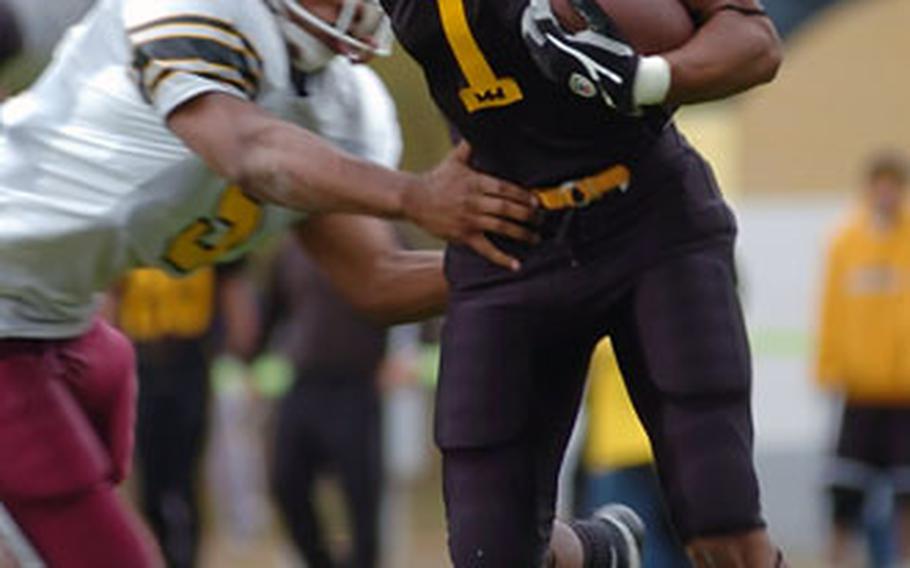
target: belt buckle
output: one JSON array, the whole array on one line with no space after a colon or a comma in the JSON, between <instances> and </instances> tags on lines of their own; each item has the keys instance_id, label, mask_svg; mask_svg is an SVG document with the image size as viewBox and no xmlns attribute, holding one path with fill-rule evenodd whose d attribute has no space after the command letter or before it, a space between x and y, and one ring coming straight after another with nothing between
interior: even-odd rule
<instances>
[{"instance_id":1,"label":"belt buckle","mask_svg":"<svg viewBox=\"0 0 910 568\"><path fill-rule=\"evenodd\" d=\"M581 189L577 182L573 180L563 183L560 187L560 192L565 195L575 208L584 208L588 206L593 202L592 198Z\"/></svg>"}]
</instances>

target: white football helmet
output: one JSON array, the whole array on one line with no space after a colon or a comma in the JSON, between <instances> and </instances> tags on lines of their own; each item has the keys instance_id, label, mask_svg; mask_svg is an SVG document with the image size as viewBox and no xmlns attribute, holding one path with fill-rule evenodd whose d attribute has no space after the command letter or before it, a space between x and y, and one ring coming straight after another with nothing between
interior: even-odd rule
<instances>
[{"instance_id":1,"label":"white football helmet","mask_svg":"<svg viewBox=\"0 0 910 568\"><path fill-rule=\"evenodd\" d=\"M300 0L268 0L277 15L279 25L286 41L295 48L294 62L302 71L313 71L324 66L338 53L319 39L298 22L303 22L312 28L338 41L349 49L344 55L357 62L377 55L382 56L390 54L392 41L391 25L388 17L377 0L341 0L342 6L334 23L321 18L300 4Z\"/></svg>"}]
</instances>

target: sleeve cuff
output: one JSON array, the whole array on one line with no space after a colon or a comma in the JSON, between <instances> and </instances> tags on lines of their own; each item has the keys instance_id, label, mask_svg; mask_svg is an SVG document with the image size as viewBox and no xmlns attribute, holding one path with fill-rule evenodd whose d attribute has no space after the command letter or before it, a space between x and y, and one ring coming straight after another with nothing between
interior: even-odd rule
<instances>
[{"instance_id":1,"label":"sleeve cuff","mask_svg":"<svg viewBox=\"0 0 910 568\"><path fill-rule=\"evenodd\" d=\"M244 100L249 100L248 96L239 90L223 83L181 73L164 80L152 97L153 105L160 116L165 119L180 106L189 101L204 94L217 92L231 95Z\"/></svg>"}]
</instances>

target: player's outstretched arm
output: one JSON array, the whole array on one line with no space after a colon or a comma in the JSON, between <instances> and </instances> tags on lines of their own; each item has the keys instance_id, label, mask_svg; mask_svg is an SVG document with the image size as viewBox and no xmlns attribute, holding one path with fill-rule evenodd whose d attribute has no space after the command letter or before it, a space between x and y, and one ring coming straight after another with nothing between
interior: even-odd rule
<instances>
[{"instance_id":1,"label":"player's outstretched arm","mask_svg":"<svg viewBox=\"0 0 910 568\"><path fill-rule=\"evenodd\" d=\"M518 262L495 248L485 236L485 232L497 233L532 243L538 237L525 225L535 217L535 202L531 193L511 184L473 171L467 165L469 148L461 146L432 171L421 175L395 171L357 158L338 149L311 132L271 115L254 104L226 94L212 93L203 95L179 107L168 118L168 126L216 172L258 198L294 209L315 213L341 212L409 220L440 238L468 245L492 261L512 269L519 268Z\"/></svg>"},{"instance_id":2,"label":"player's outstretched arm","mask_svg":"<svg viewBox=\"0 0 910 568\"><path fill-rule=\"evenodd\" d=\"M428 251L407 251L400 248L391 227L384 221L364 216L340 214L315 215L301 225L297 232L300 242L341 293L356 309L385 324L390 324L421 319L442 312L447 301L448 287L443 275L441 253Z\"/></svg>"}]
</instances>

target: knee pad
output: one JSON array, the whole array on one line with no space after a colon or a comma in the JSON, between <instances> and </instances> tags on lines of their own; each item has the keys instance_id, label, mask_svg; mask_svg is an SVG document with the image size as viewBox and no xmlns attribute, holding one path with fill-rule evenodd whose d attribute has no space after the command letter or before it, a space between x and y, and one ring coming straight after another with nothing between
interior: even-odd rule
<instances>
[{"instance_id":1,"label":"knee pad","mask_svg":"<svg viewBox=\"0 0 910 568\"><path fill-rule=\"evenodd\" d=\"M737 396L727 393L716 397L708 395L699 398L676 400L667 402L661 443L654 445L662 458L658 468L674 523L685 542L695 537L746 531L765 526L760 514L759 486L752 459L752 425L747 392Z\"/></svg>"},{"instance_id":2,"label":"knee pad","mask_svg":"<svg viewBox=\"0 0 910 568\"><path fill-rule=\"evenodd\" d=\"M620 343L627 353L625 371L638 410L648 428L670 513L683 539L748 530L764 526L760 515L759 488L752 461L751 369L748 342L733 279L728 245L706 248L666 262L651 270L637 290L638 336Z\"/></svg>"}]
</instances>

